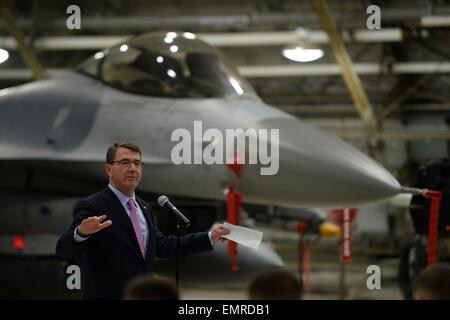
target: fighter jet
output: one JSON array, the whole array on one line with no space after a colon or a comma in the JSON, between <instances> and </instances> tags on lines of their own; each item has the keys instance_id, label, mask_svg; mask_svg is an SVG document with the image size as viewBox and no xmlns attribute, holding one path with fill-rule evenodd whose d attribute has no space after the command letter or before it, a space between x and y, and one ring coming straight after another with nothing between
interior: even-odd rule
<instances>
[{"instance_id":1,"label":"fighter jet","mask_svg":"<svg viewBox=\"0 0 450 320\"><path fill-rule=\"evenodd\" d=\"M279 170L273 175L261 175L260 165L245 164L239 185L246 202L311 207L333 207L354 206L383 199L397 194L401 190L398 182L384 169L371 159L348 144L292 116L262 102L250 86L218 51L191 34L174 32L165 34L146 34L134 37L114 47L97 53L74 71L52 78L0 91L0 163L4 177L0 182L3 189L72 191L80 192L81 186L104 182L103 166L106 147L116 140L132 140L142 146L145 175L140 185L141 191L222 200L224 187L230 180L231 171L224 165L209 165L204 162L189 164L175 164L172 155L175 144L171 137L176 129L183 128L192 133L194 149L216 143L194 133L194 128L200 123L203 129L215 128L225 133L226 129L279 129L279 141L271 141L279 147Z\"/></svg>"},{"instance_id":2,"label":"fighter jet","mask_svg":"<svg viewBox=\"0 0 450 320\"><path fill-rule=\"evenodd\" d=\"M144 174L137 192L152 202L162 193L181 200L177 205L197 216L204 212L204 217L194 219L193 228L206 229L216 220L217 211L231 185L242 193L244 203L290 207L347 207L373 202L393 196L400 192L400 185L384 168L347 143L261 101L252 88L238 73L234 66L220 52L191 33L181 32L136 35L117 45L97 53L74 70L51 78L0 91L0 243L1 253L25 252L47 254L50 244L69 226L73 204L82 197L102 189L107 181L103 170L106 148L116 141L131 141L141 146ZM18 235L35 239L24 243Z\"/></svg>"}]
</instances>

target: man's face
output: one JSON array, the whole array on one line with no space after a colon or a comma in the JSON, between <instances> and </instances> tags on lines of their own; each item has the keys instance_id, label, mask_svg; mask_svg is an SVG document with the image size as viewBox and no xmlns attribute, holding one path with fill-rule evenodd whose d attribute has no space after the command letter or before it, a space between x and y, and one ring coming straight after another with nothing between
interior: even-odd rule
<instances>
[{"instance_id":1,"label":"man's face","mask_svg":"<svg viewBox=\"0 0 450 320\"><path fill-rule=\"evenodd\" d=\"M133 151L126 148L118 148L116 151L114 161L112 164L106 164L105 167L106 172L109 178L109 182L116 188L130 197L140 182L142 171L141 158L139 153Z\"/></svg>"}]
</instances>

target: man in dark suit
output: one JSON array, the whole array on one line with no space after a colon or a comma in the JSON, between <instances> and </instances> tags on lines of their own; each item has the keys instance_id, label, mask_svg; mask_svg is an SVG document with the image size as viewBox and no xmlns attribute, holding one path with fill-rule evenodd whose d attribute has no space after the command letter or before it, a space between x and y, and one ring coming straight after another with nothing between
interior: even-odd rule
<instances>
[{"instance_id":1,"label":"man in dark suit","mask_svg":"<svg viewBox=\"0 0 450 320\"><path fill-rule=\"evenodd\" d=\"M154 257L167 258L175 256L177 239L173 236L166 236L159 231L150 208L134 192L139 183L142 173L142 164L140 148L132 143L122 144L116 143L108 149L106 158L105 171L109 178L109 185L102 191L83 199L74 208L74 220L68 231L61 236L56 247L56 255L66 259L79 259L82 266L82 276L84 291L84 298L89 299L122 299L125 287L130 279L140 274L147 273L152 273ZM230 231L220 225L209 232L202 232L190 234L181 238L181 255L187 255L212 250L212 244L225 240L221 237Z\"/></svg>"}]
</instances>

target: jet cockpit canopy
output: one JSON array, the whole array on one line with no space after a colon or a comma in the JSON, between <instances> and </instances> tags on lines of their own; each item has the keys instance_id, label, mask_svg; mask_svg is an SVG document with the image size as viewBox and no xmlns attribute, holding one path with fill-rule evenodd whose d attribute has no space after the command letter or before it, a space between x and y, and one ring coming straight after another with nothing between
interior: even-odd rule
<instances>
[{"instance_id":1,"label":"jet cockpit canopy","mask_svg":"<svg viewBox=\"0 0 450 320\"><path fill-rule=\"evenodd\" d=\"M256 97L254 90L244 79L240 77L237 71L220 52L191 33L185 32L168 32L166 33L149 33L132 37L118 45L97 53L78 67L78 71L93 77L108 85L127 92L138 94L153 96L179 98L190 98L221 97L233 95L238 96Z\"/></svg>"}]
</instances>

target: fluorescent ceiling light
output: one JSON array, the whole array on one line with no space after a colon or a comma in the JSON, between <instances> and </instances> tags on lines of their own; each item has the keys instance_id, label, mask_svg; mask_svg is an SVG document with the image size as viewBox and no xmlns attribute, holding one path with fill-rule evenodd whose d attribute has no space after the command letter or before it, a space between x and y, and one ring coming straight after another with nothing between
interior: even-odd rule
<instances>
[{"instance_id":1,"label":"fluorescent ceiling light","mask_svg":"<svg viewBox=\"0 0 450 320\"><path fill-rule=\"evenodd\" d=\"M287 47L283 49L282 53L284 57L290 60L301 62L308 62L316 60L322 57L324 53L322 49L318 48L314 48L300 44L292 45Z\"/></svg>"},{"instance_id":2,"label":"fluorescent ceiling light","mask_svg":"<svg viewBox=\"0 0 450 320\"><path fill-rule=\"evenodd\" d=\"M427 27L449 27L450 25L450 15L433 15L429 16L422 16L420 21L422 26Z\"/></svg>"},{"instance_id":3,"label":"fluorescent ceiling light","mask_svg":"<svg viewBox=\"0 0 450 320\"><path fill-rule=\"evenodd\" d=\"M0 48L0 64L4 62L9 58L9 54L8 51L5 50Z\"/></svg>"},{"instance_id":4,"label":"fluorescent ceiling light","mask_svg":"<svg viewBox=\"0 0 450 320\"><path fill-rule=\"evenodd\" d=\"M196 37L196 35L190 32L184 32L183 35L185 38L191 39L195 39Z\"/></svg>"},{"instance_id":5,"label":"fluorescent ceiling light","mask_svg":"<svg viewBox=\"0 0 450 320\"><path fill-rule=\"evenodd\" d=\"M101 59L104 57L104 53L102 52L99 52L95 53L94 57L96 60Z\"/></svg>"}]
</instances>

